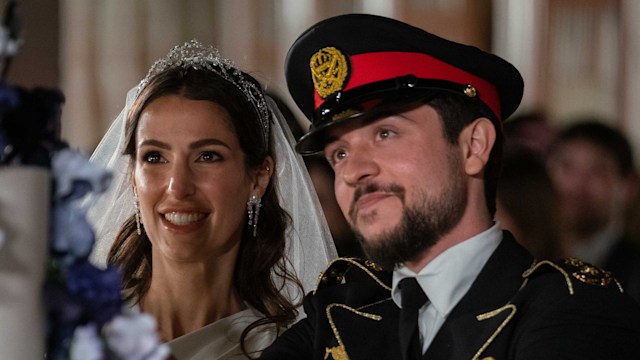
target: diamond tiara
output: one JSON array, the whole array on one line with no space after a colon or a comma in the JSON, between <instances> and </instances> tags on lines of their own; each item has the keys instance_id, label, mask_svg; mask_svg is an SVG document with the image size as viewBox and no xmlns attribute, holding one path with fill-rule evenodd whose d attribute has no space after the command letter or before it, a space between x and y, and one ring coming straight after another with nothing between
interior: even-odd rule
<instances>
[{"instance_id":1,"label":"diamond tiara","mask_svg":"<svg viewBox=\"0 0 640 360\"><path fill-rule=\"evenodd\" d=\"M152 77L159 73L171 68L178 68L212 71L231 83L243 93L247 99L252 105L259 119L262 129L263 138L265 146L269 144L269 123L270 115L264 94L260 88L252 81L246 79L243 73L235 66L231 60L222 57L217 49L211 46L206 46L194 39L183 44L173 47L165 57L158 60L154 63L143 80L139 83L136 96L147 86Z\"/></svg>"}]
</instances>

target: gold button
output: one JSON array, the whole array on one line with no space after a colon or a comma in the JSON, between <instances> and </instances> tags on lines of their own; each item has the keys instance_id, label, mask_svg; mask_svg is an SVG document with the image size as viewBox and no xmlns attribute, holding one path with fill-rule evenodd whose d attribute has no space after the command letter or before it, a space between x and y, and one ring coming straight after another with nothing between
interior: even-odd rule
<instances>
[{"instance_id":1,"label":"gold button","mask_svg":"<svg viewBox=\"0 0 640 360\"><path fill-rule=\"evenodd\" d=\"M475 88L472 85L468 84L467 84L463 92L464 92L465 95L471 98L473 98L477 96L477 92Z\"/></svg>"}]
</instances>

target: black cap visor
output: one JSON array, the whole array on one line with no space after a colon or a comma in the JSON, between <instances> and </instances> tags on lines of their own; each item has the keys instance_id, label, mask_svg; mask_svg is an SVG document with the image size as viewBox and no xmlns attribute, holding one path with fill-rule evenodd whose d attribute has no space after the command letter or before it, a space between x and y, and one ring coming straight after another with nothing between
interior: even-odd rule
<instances>
[{"instance_id":1,"label":"black cap visor","mask_svg":"<svg viewBox=\"0 0 640 360\"><path fill-rule=\"evenodd\" d=\"M313 114L313 122L309 132L300 138L296 146L296 151L305 156L314 155L324 150L326 130L351 120L365 116L373 118L377 118L396 113L407 105L419 101L423 101L443 92L461 94L466 86L447 81L428 79L419 79L412 75L408 75L365 85L348 91L336 93L326 100Z\"/></svg>"}]
</instances>

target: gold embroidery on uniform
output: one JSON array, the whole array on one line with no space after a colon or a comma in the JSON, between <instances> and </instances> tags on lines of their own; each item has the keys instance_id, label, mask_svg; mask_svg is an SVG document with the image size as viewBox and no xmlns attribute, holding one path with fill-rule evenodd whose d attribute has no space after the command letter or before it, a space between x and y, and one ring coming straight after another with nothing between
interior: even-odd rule
<instances>
[{"instance_id":1,"label":"gold embroidery on uniform","mask_svg":"<svg viewBox=\"0 0 640 360\"><path fill-rule=\"evenodd\" d=\"M316 52L310 59L310 67L314 86L317 92L323 99L334 93L342 90L348 74L349 67L346 57L339 50L334 47L325 47Z\"/></svg>"},{"instance_id":2,"label":"gold embroidery on uniform","mask_svg":"<svg viewBox=\"0 0 640 360\"><path fill-rule=\"evenodd\" d=\"M582 282L590 285L605 286L609 285L613 279L612 273L601 269L597 267L586 263L581 260L573 258L569 258L564 260L565 263L575 268L575 271L571 273L575 278Z\"/></svg>"},{"instance_id":3,"label":"gold embroidery on uniform","mask_svg":"<svg viewBox=\"0 0 640 360\"><path fill-rule=\"evenodd\" d=\"M523 277L527 278L543 265L547 265L552 267L560 272L564 277L567 284L570 295L574 294L573 286L569 275L563 268L552 262L547 260L543 260L534 264L532 267L525 271L522 275Z\"/></svg>"},{"instance_id":4,"label":"gold embroidery on uniform","mask_svg":"<svg viewBox=\"0 0 640 360\"><path fill-rule=\"evenodd\" d=\"M324 358L325 360L329 359L338 360L347 360L349 359L347 354L346 353L344 348L339 346L338 346L330 348L328 346L325 350L325 354ZM331 358L328 357L331 356Z\"/></svg>"},{"instance_id":5,"label":"gold embroidery on uniform","mask_svg":"<svg viewBox=\"0 0 640 360\"><path fill-rule=\"evenodd\" d=\"M365 265L360 264L355 258L337 258L330 263L325 271L319 276L319 280L314 290L313 294L315 294L322 283L325 283L330 280L329 277L336 275L335 271L332 275L331 270L330 270L334 263L339 262L346 262L356 266L364 271L377 283L382 287L387 290L391 291L391 288L382 282L370 269L372 269L375 271L380 271L377 269L381 269L378 265L372 262L365 262ZM342 277L345 274L337 274ZM329 274L327 274L327 270L329 270Z\"/></svg>"},{"instance_id":6,"label":"gold embroidery on uniform","mask_svg":"<svg viewBox=\"0 0 640 360\"><path fill-rule=\"evenodd\" d=\"M390 298L389 296L388 298L377 301L373 303L362 306L356 309L358 310L362 310L367 308L370 307L380 304L384 302L392 300L391 296Z\"/></svg>"},{"instance_id":7,"label":"gold embroidery on uniform","mask_svg":"<svg viewBox=\"0 0 640 360\"><path fill-rule=\"evenodd\" d=\"M622 286L618 281L618 280L614 278L615 283L617 286L620 292L620 293L624 293L624 290Z\"/></svg>"},{"instance_id":8,"label":"gold embroidery on uniform","mask_svg":"<svg viewBox=\"0 0 640 360\"><path fill-rule=\"evenodd\" d=\"M364 262L365 266L372 269L376 271L381 271L383 270L381 266L374 262L370 260L365 260Z\"/></svg>"},{"instance_id":9,"label":"gold embroidery on uniform","mask_svg":"<svg viewBox=\"0 0 640 360\"><path fill-rule=\"evenodd\" d=\"M328 355L333 356L335 360L349 360L346 349L334 321L332 316L331 311L334 307L339 307L345 309L354 313L357 315L365 317L372 320L379 321L383 318L379 315L377 315L363 312L348 306L344 304L334 303L327 306L326 310L326 314L330 324L330 326L338 343L338 346L331 348L325 348L325 358L326 360Z\"/></svg>"},{"instance_id":10,"label":"gold embroidery on uniform","mask_svg":"<svg viewBox=\"0 0 640 360\"><path fill-rule=\"evenodd\" d=\"M508 304L493 311L476 316L478 321L482 321L493 317L506 310L509 310L510 312L505 319L489 338L483 345L476 353L472 359L473 360L478 360L480 355L486 350L491 343L499 334L507 324L514 316L517 310L516 306L512 304Z\"/></svg>"}]
</instances>

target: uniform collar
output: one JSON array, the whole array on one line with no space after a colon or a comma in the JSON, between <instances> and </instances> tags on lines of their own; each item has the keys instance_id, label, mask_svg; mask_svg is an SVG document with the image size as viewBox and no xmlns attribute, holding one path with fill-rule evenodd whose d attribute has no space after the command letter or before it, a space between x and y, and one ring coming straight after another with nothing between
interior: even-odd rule
<instances>
[{"instance_id":1,"label":"uniform collar","mask_svg":"<svg viewBox=\"0 0 640 360\"><path fill-rule=\"evenodd\" d=\"M417 274L403 265L394 270L392 284L392 299L400 308L401 296L398 285L401 280L407 277L415 277L432 304L441 316L446 317L470 288L480 271L499 244L502 238L500 223L496 222L491 228L448 249L433 260Z\"/></svg>"}]
</instances>

